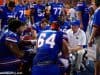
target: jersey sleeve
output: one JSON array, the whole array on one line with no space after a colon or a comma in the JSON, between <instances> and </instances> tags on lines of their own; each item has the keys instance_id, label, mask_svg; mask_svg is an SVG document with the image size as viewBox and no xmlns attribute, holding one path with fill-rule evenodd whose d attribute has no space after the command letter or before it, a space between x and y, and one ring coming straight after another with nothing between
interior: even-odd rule
<instances>
[{"instance_id":1,"label":"jersey sleeve","mask_svg":"<svg viewBox=\"0 0 100 75\"><path fill-rule=\"evenodd\" d=\"M11 35L6 36L5 40L10 42L18 44L17 43L19 42L18 39L17 35L13 34L9 34Z\"/></svg>"},{"instance_id":2,"label":"jersey sleeve","mask_svg":"<svg viewBox=\"0 0 100 75\"><path fill-rule=\"evenodd\" d=\"M84 10L84 6L82 2L79 2L76 7L76 11L82 12Z\"/></svg>"},{"instance_id":3,"label":"jersey sleeve","mask_svg":"<svg viewBox=\"0 0 100 75\"><path fill-rule=\"evenodd\" d=\"M64 38L67 42L68 40L68 38L67 33L63 33L63 40Z\"/></svg>"},{"instance_id":4,"label":"jersey sleeve","mask_svg":"<svg viewBox=\"0 0 100 75\"><path fill-rule=\"evenodd\" d=\"M100 9L96 11L94 15L93 24L95 26L100 26Z\"/></svg>"}]
</instances>

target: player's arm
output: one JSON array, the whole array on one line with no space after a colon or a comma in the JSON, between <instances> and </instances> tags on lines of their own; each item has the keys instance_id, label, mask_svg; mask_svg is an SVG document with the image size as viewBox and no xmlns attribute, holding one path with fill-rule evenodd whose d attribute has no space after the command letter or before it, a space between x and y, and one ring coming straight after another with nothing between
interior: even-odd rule
<instances>
[{"instance_id":1,"label":"player's arm","mask_svg":"<svg viewBox=\"0 0 100 75\"><path fill-rule=\"evenodd\" d=\"M5 41L5 45L15 54L18 58L22 58L24 56L24 52L21 50L19 48L17 44L13 42L9 41Z\"/></svg>"},{"instance_id":2,"label":"player's arm","mask_svg":"<svg viewBox=\"0 0 100 75\"><path fill-rule=\"evenodd\" d=\"M81 11L77 11L77 17L80 21L80 28L83 28L82 16L82 12Z\"/></svg>"},{"instance_id":3,"label":"player's arm","mask_svg":"<svg viewBox=\"0 0 100 75\"><path fill-rule=\"evenodd\" d=\"M45 8L45 13L49 15L50 15L50 13L51 7L48 3Z\"/></svg>"},{"instance_id":4,"label":"player's arm","mask_svg":"<svg viewBox=\"0 0 100 75\"><path fill-rule=\"evenodd\" d=\"M63 41L62 44L63 44L62 49L62 54L65 59L69 54L68 43L65 39L61 40Z\"/></svg>"},{"instance_id":5,"label":"player's arm","mask_svg":"<svg viewBox=\"0 0 100 75\"><path fill-rule=\"evenodd\" d=\"M30 16L31 24L34 24L34 13L36 12L35 9L36 8L31 7L30 10Z\"/></svg>"},{"instance_id":6,"label":"player's arm","mask_svg":"<svg viewBox=\"0 0 100 75\"><path fill-rule=\"evenodd\" d=\"M0 32L1 30L1 18L0 20Z\"/></svg>"},{"instance_id":7,"label":"player's arm","mask_svg":"<svg viewBox=\"0 0 100 75\"><path fill-rule=\"evenodd\" d=\"M76 15L77 17L80 21L80 27L83 28L82 17L83 8L83 4L82 3L78 3L77 6L76 11L77 11Z\"/></svg>"},{"instance_id":8,"label":"player's arm","mask_svg":"<svg viewBox=\"0 0 100 75\"><path fill-rule=\"evenodd\" d=\"M3 10L0 6L0 32L1 30L1 23L2 19L3 15L2 17L3 11Z\"/></svg>"},{"instance_id":9,"label":"player's arm","mask_svg":"<svg viewBox=\"0 0 100 75\"><path fill-rule=\"evenodd\" d=\"M76 52L83 49L83 46L81 45L77 45L76 47L68 49L72 52Z\"/></svg>"},{"instance_id":10,"label":"player's arm","mask_svg":"<svg viewBox=\"0 0 100 75\"><path fill-rule=\"evenodd\" d=\"M98 27L99 26L94 26L91 34L91 37L90 37L88 45L89 45L91 48L94 41L94 38L96 34Z\"/></svg>"}]
</instances>

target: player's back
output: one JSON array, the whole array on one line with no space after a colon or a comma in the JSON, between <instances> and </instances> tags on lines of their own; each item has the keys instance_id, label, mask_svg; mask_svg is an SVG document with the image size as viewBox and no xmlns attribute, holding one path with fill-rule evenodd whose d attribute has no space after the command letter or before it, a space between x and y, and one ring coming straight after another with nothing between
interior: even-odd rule
<instances>
[{"instance_id":1,"label":"player's back","mask_svg":"<svg viewBox=\"0 0 100 75\"><path fill-rule=\"evenodd\" d=\"M6 30L6 31L1 33L0 42L0 60L11 61L9 60L13 59L17 58L16 57L11 50L7 47L5 43L8 39L12 41L16 40L14 39L16 35L16 38L18 38L16 34L8 30ZM5 59L6 59L7 60L5 60Z\"/></svg>"},{"instance_id":2,"label":"player's back","mask_svg":"<svg viewBox=\"0 0 100 75\"><path fill-rule=\"evenodd\" d=\"M58 54L60 51L62 47L62 32L51 30L47 30L43 31L39 34L38 39L38 44L37 53L34 59L35 64L36 63L39 62L43 61L41 62L46 61L56 61L57 59Z\"/></svg>"}]
</instances>

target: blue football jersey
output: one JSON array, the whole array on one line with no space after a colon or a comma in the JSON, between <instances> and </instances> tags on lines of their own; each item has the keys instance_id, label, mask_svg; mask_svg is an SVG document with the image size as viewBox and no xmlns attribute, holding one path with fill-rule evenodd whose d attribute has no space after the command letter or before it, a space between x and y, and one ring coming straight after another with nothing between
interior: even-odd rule
<instances>
[{"instance_id":1,"label":"blue football jersey","mask_svg":"<svg viewBox=\"0 0 100 75\"><path fill-rule=\"evenodd\" d=\"M15 10L17 13L16 18L17 16L19 20L23 22L26 22L27 18L25 15L25 10L29 9L28 8L28 6L26 5L17 5L15 9Z\"/></svg>"},{"instance_id":2,"label":"blue football jersey","mask_svg":"<svg viewBox=\"0 0 100 75\"><path fill-rule=\"evenodd\" d=\"M2 19L1 25L2 29L6 24L7 26L7 22L9 18L15 18L16 17L16 13L15 10L11 11L9 10L7 6L3 6L1 7L2 11L0 14L0 19Z\"/></svg>"},{"instance_id":3,"label":"blue football jersey","mask_svg":"<svg viewBox=\"0 0 100 75\"><path fill-rule=\"evenodd\" d=\"M70 22L66 21L63 23L64 24L60 26L60 29L61 31L66 33L66 32L71 26L70 27Z\"/></svg>"},{"instance_id":4,"label":"blue football jersey","mask_svg":"<svg viewBox=\"0 0 100 75\"><path fill-rule=\"evenodd\" d=\"M82 12L82 22L84 26L84 30L86 31L88 25L89 19L89 9L85 2L83 1L84 2L79 2L77 5L76 10Z\"/></svg>"},{"instance_id":5,"label":"blue football jersey","mask_svg":"<svg viewBox=\"0 0 100 75\"><path fill-rule=\"evenodd\" d=\"M12 60L16 60L17 58L15 54L14 56L14 53L6 46L5 42L8 41L13 43L18 44L20 38L17 34L12 32L13 31L6 30L5 32L1 33L0 42L0 61L4 62L2 61L6 62L10 62Z\"/></svg>"},{"instance_id":6,"label":"blue football jersey","mask_svg":"<svg viewBox=\"0 0 100 75\"><path fill-rule=\"evenodd\" d=\"M44 9L45 11L45 6L41 4L42 5L37 4L36 3L33 7L35 11L33 15L34 17L34 21L35 23L40 21L45 17L45 13Z\"/></svg>"},{"instance_id":7,"label":"blue football jersey","mask_svg":"<svg viewBox=\"0 0 100 75\"><path fill-rule=\"evenodd\" d=\"M51 7L50 14L51 12L50 17L50 22L55 21L59 20L58 19L58 16L60 16L62 12L63 7L64 7L62 3L51 3L50 5Z\"/></svg>"},{"instance_id":8,"label":"blue football jersey","mask_svg":"<svg viewBox=\"0 0 100 75\"><path fill-rule=\"evenodd\" d=\"M93 22L93 26L94 25L100 26L100 8L97 8L94 14Z\"/></svg>"},{"instance_id":9,"label":"blue football jersey","mask_svg":"<svg viewBox=\"0 0 100 75\"><path fill-rule=\"evenodd\" d=\"M56 61L58 58L58 54L62 48L62 45L63 33L59 31L51 30L47 30L43 31L38 34L38 39L37 37L38 42L38 46L36 55L34 59L34 63L36 63L46 61Z\"/></svg>"},{"instance_id":10,"label":"blue football jersey","mask_svg":"<svg viewBox=\"0 0 100 75\"><path fill-rule=\"evenodd\" d=\"M33 26L33 29L36 30L37 33L41 32L41 31L50 29L50 26L48 25L44 27L46 28L42 28L41 25L41 23L39 21L37 24L36 22Z\"/></svg>"}]
</instances>

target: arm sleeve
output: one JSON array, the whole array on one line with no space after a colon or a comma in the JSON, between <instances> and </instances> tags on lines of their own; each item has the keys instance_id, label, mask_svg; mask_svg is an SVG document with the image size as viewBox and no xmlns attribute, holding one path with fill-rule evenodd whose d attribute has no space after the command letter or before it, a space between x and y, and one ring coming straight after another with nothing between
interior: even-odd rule
<instances>
[{"instance_id":1,"label":"arm sleeve","mask_svg":"<svg viewBox=\"0 0 100 75\"><path fill-rule=\"evenodd\" d=\"M11 42L16 43L17 45L18 41L18 37L15 35L11 34L11 35L6 36L5 40Z\"/></svg>"},{"instance_id":2,"label":"arm sleeve","mask_svg":"<svg viewBox=\"0 0 100 75\"><path fill-rule=\"evenodd\" d=\"M93 22L94 27L96 24L96 26L100 26L100 10L99 10L95 12Z\"/></svg>"}]
</instances>

